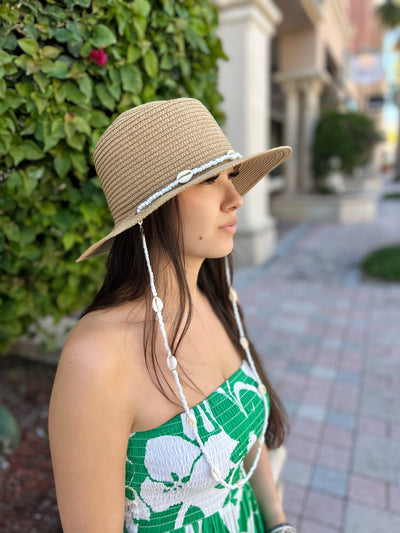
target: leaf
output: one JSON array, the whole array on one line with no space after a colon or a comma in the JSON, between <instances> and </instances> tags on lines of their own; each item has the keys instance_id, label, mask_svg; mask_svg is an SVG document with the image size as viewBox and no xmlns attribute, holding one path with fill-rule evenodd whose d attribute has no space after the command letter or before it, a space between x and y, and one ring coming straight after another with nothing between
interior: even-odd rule
<instances>
[{"instance_id":1,"label":"leaf","mask_svg":"<svg viewBox=\"0 0 400 533\"><path fill-rule=\"evenodd\" d=\"M8 240L15 242L18 242L20 237L20 229L18 225L14 222L12 221L6 223L2 225L2 228Z\"/></svg>"},{"instance_id":2,"label":"leaf","mask_svg":"<svg viewBox=\"0 0 400 533\"><path fill-rule=\"evenodd\" d=\"M65 99L78 105L83 103L87 100L86 99L85 95L80 91L74 82L67 82L63 84L62 85L63 94L65 95Z\"/></svg>"},{"instance_id":3,"label":"leaf","mask_svg":"<svg viewBox=\"0 0 400 533\"><path fill-rule=\"evenodd\" d=\"M189 25L195 33L197 35L201 37L203 37L207 36L208 32L209 31L206 23L201 19L197 17L191 17L189 21Z\"/></svg>"},{"instance_id":4,"label":"leaf","mask_svg":"<svg viewBox=\"0 0 400 533\"><path fill-rule=\"evenodd\" d=\"M37 56L39 50L39 46L37 42L35 40L26 38L22 38L18 40L18 44L21 49L26 53L32 57L33 57Z\"/></svg>"},{"instance_id":5,"label":"leaf","mask_svg":"<svg viewBox=\"0 0 400 533\"><path fill-rule=\"evenodd\" d=\"M175 63L174 58L172 55L166 54L162 57L160 64L160 68L164 70L171 70Z\"/></svg>"},{"instance_id":6,"label":"leaf","mask_svg":"<svg viewBox=\"0 0 400 533\"><path fill-rule=\"evenodd\" d=\"M96 48L104 47L104 48L116 43L117 41L114 33L106 26L102 24L99 24L94 27L91 38L90 37L89 42Z\"/></svg>"},{"instance_id":7,"label":"leaf","mask_svg":"<svg viewBox=\"0 0 400 533\"><path fill-rule=\"evenodd\" d=\"M106 85L104 83L100 83L95 86L95 91L102 105L108 109L112 111L115 109L115 101L107 89Z\"/></svg>"},{"instance_id":8,"label":"leaf","mask_svg":"<svg viewBox=\"0 0 400 533\"><path fill-rule=\"evenodd\" d=\"M75 242L75 238L74 233L70 232L66 232L62 237L62 242L65 250L67 251L71 249Z\"/></svg>"},{"instance_id":9,"label":"leaf","mask_svg":"<svg viewBox=\"0 0 400 533\"><path fill-rule=\"evenodd\" d=\"M110 124L110 120L105 113L99 110L93 110L91 113L90 124L92 127L101 129L106 127Z\"/></svg>"},{"instance_id":10,"label":"leaf","mask_svg":"<svg viewBox=\"0 0 400 533\"><path fill-rule=\"evenodd\" d=\"M53 216L55 215L57 211L55 206L52 202L48 201L42 201L39 205L38 209L43 215L48 216Z\"/></svg>"},{"instance_id":11,"label":"leaf","mask_svg":"<svg viewBox=\"0 0 400 533\"><path fill-rule=\"evenodd\" d=\"M147 18L145 17L140 16L136 16L134 17L133 18L133 23L137 33L139 39L143 39L144 37L147 25Z\"/></svg>"},{"instance_id":12,"label":"leaf","mask_svg":"<svg viewBox=\"0 0 400 533\"><path fill-rule=\"evenodd\" d=\"M144 67L149 77L154 78L157 76L158 72L158 59L154 51L150 49L145 54L143 59L144 61Z\"/></svg>"},{"instance_id":13,"label":"leaf","mask_svg":"<svg viewBox=\"0 0 400 533\"><path fill-rule=\"evenodd\" d=\"M22 146L25 153L25 155L24 159L31 160L38 160L43 158L44 157L44 153L43 152L34 142L30 140L27 140L22 143Z\"/></svg>"},{"instance_id":14,"label":"leaf","mask_svg":"<svg viewBox=\"0 0 400 533\"><path fill-rule=\"evenodd\" d=\"M24 227L20 232L20 238L19 240L21 248L23 248L34 241L36 237L36 233L34 228L32 227Z\"/></svg>"},{"instance_id":15,"label":"leaf","mask_svg":"<svg viewBox=\"0 0 400 533\"><path fill-rule=\"evenodd\" d=\"M31 261L37 260L41 256L41 252L40 248L36 245L32 244L30 244L26 246L20 251L20 256L21 256Z\"/></svg>"},{"instance_id":16,"label":"leaf","mask_svg":"<svg viewBox=\"0 0 400 533\"><path fill-rule=\"evenodd\" d=\"M73 40L74 34L70 31L65 28L58 28L60 29L56 29L53 33L54 37L59 43L64 43Z\"/></svg>"},{"instance_id":17,"label":"leaf","mask_svg":"<svg viewBox=\"0 0 400 533\"><path fill-rule=\"evenodd\" d=\"M90 136L91 132L91 130L90 126L83 118L79 117L75 117L72 119L72 123L77 131L83 133L84 133L89 136Z\"/></svg>"},{"instance_id":18,"label":"leaf","mask_svg":"<svg viewBox=\"0 0 400 533\"><path fill-rule=\"evenodd\" d=\"M93 88L93 84L91 79L88 75L84 75L83 77L78 80L78 82L79 90L85 95L87 100L89 100L92 96Z\"/></svg>"},{"instance_id":19,"label":"leaf","mask_svg":"<svg viewBox=\"0 0 400 533\"><path fill-rule=\"evenodd\" d=\"M151 10L151 3L146 0L134 0L133 5L135 12L143 17L147 17L150 14Z\"/></svg>"},{"instance_id":20,"label":"leaf","mask_svg":"<svg viewBox=\"0 0 400 533\"><path fill-rule=\"evenodd\" d=\"M72 166L79 172L84 175L87 171L87 164L86 155L81 153L72 152L70 155L71 159Z\"/></svg>"},{"instance_id":21,"label":"leaf","mask_svg":"<svg viewBox=\"0 0 400 533\"><path fill-rule=\"evenodd\" d=\"M134 93L140 93L142 89L143 85L142 79L140 71L138 67L134 65L123 65L120 70L122 85L124 91Z\"/></svg>"},{"instance_id":22,"label":"leaf","mask_svg":"<svg viewBox=\"0 0 400 533\"><path fill-rule=\"evenodd\" d=\"M54 159L54 166L57 173L59 177L64 178L68 173L71 167L71 163L70 159L68 155L62 154L58 154Z\"/></svg>"},{"instance_id":23,"label":"leaf","mask_svg":"<svg viewBox=\"0 0 400 533\"><path fill-rule=\"evenodd\" d=\"M41 115L48 105L48 100L40 97L38 94L34 93L31 96L31 98L34 102L38 111L39 115Z\"/></svg>"},{"instance_id":24,"label":"leaf","mask_svg":"<svg viewBox=\"0 0 400 533\"><path fill-rule=\"evenodd\" d=\"M26 176L23 176L23 186L25 194L25 195L29 197L38 184L38 180L34 179L35 178L30 178Z\"/></svg>"},{"instance_id":25,"label":"leaf","mask_svg":"<svg viewBox=\"0 0 400 533\"><path fill-rule=\"evenodd\" d=\"M40 51L41 55L45 58L52 59L57 59L61 52L61 50L52 46L44 46Z\"/></svg>"},{"instance_id":26,"label":"leaf","mask_svg":"<svg viewBox=\"0 0 400 533\"><path fill-rule=\"evenodd\" d=\"M63 79L67 77L69 71L68 67L63 61L59 60L58 60L53 63L52 62L47 65L43 65L42 69L41 70L47 74L56 78Z\"/></svg>"},{"instance_id":27,"label":"leaf","mask_svg":"<svg viewBox=\"0 0 400 533\"><path fill-rule=\"evenodd\" d=\"M71 214L68 210L64 209L62 210L58 210L54 217L54 223L57 227L58 228L65 232L71 225L72 223L72 216Z\"/></svg>"},{"instance_id":28,"label":"leaf","mask_svg":"<svg viewBox=\"0 0 400 533\"><path fill-rule=\"evenodd\" d=\"M37 84L42 92L44 93L49 83L49 80L46 75L45 76L42 72L38 72L33 75L33 77L34 79Z\"/></svg>"},{"instance_id":29,"label":"leaf","mask_svg":"<svg viewBox=\"0 0 400 533\"><path fill-rule=\"evenodd\" d=\"M79 151L82 151L85 144L86 138L85 134L80 133L76 133L73 135L69 135L67 131L67 144L73 148Z\"/></svg>"},{"instance_id":30,"label":"leaf","mask_svg":"<svg viewBox=\"0 0 400 533\"><path fill-rule=\"evenodd\" d=\"M29 97L33 90L33 88L32 84L25 82L27 83L16 83L15 87L18 93L19 94L24 97ZM5 95L1 94L2 98ZM0 80L3 81L5 84L4 80Z\"/></svg>"},{"instance_id":31,"label":"leaf","mask_svg":"<svg viewBox=\"0 0 400 533\"><path fill-rule=\"evenodd\" d=\"M97 218L98 214L98 210L97 206L92 203L82 203L80 206L80 210L82 213L86 224L89 224L92 220Z\"/></svg>"},{"instance_id":32,"label":"leaf","mask_svg":"<svg viewBox=\"0 0 400 533\"><path fill-rule=\"evenodd\" d=\"M24 159L29 160L38 160L44 157L44 153L42 151L32 140L27 140L16 146L12 146L10 150L10 154L14 160L14 164L17 165Z\"/></svg>"},{"instance_id":33,"label":"leaf","mask_svg":"<svg viewBox=\"0 0 400 533\"><path fill-rule=\"evenodd\" d=\"M141 55L141 53L140 48L136 46L132 43L131 42L128 46L126 58L127 63L129 64L133 63L137 61Z\"/></svg>"},{"instance_id":34,"label":"leaf","mask_svg":"<svg viewBox=\"0 0 400 533\"><path fill-rule=\"evenodd\" d=\"M5 65L13 61L16 57L15 55L9 54L3 50L0 49L0 65Z\"/></svg>"}]
</instances>

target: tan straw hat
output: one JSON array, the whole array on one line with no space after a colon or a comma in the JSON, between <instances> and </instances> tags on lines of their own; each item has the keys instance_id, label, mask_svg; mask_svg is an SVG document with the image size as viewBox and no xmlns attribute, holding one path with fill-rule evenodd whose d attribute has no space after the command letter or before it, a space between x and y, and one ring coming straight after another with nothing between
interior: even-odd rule
<instances>
[{"instance_id":1,"label":"tan straw hat","mask_svg":"<svg viewBox=\"0 0 400 533\"><path fill-rule=\"evenodd\" d=\"M240 195L244 195L264 176L286 159L291 153L291 147L279 147L248 157L243 157L234 150L211 114L197 99L179 98L171 100L150 102L124 112L116 118L99 139L94 152L95 167L114 220L114 228L110 233L87 249L76 261L83 260L110 250L114 237L133 226L170 199L189 187L240 164L240 172L232 181Z\"/></svg>"}]
</instances>

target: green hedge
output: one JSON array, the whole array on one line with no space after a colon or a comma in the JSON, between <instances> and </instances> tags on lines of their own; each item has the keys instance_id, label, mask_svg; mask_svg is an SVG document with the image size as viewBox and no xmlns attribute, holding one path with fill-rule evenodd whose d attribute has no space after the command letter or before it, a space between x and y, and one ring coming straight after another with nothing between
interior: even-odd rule
<instances>
[{"instance_id":1,"label":"green hedge","mask_svg":"<svg viewBox=\"0 0 400 533\"><path fill-rule=\"evenodd\" d=\"M393 281L400 282L400 245L393 245L376 250L371 253L363 260L362 265L363 272L371 276L387 281Z\"/></svg>"},{"instance_id":2,"label":"green hedge","mask_svg":"<svg viewBox=\"0 0 400 533\"><path fill-rule=\"evenodd\" d=\"M338 110L329 110L322 115L316 129L313 146L313 172L317 183L323 181L332 169L332 157L338 158L340 170L347 174L351 174L356 167L365 165L370 162L373 146L382 138L376 128L374 122L371 118L361 113L351 112L342 112Z\"/></svg>"},{"instance_id":3,"label":"green hedge","mask_svg":"<svg viewBox=\"0 0 400 533\"><path fill-rule=\"evenodd\" d=\"M21 334L27 332L42 316L53 315L56 320L81 308L89 302L101 281L105 258L76 264L74 259L90 244L105 234L112 225L90 155L99 137L117 114L136 105L153 100L189 96L201 99L218 120L222 118L218 108L222 98L217 90L217 59L225 57L216 34L217 13L211 2L204 0L189 1L171 0L147 1L101 0L2 1L0 9L0 244L2 252L0 262L0 347L4 350Z\"/></svg>"}]
</instances>

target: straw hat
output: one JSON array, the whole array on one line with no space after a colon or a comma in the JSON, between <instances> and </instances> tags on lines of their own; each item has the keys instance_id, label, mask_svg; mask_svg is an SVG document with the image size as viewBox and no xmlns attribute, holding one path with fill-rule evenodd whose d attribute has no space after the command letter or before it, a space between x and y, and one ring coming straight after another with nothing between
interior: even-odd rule
<instances>
[{"instance_id":1,"label":"straw hat","mask_svg":"<svg viewBox=\"0 0 400 533\"><path fill-rule=\"evenodd\" d=\"M116 118L99 139L94 152L95 167L114 220L114 228L110 233L87 249L76 261L80 261L110 251L114 237L133 226L170 199L189 187L240 164L240 172L232 181L240 195L244 195L264 176L286 159L291 153L291 147L279 147L248 157L243 157L234 150L211 114L197 99L179 98L172 100L158 101L147 103L126 111Z\"/></svg>"}]
</instances>

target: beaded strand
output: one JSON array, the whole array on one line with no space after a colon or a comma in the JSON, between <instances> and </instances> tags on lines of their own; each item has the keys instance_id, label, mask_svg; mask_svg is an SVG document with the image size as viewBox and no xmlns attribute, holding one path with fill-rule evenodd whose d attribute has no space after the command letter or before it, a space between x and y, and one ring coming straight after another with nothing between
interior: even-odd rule
<instances>
[{"instance_id":1,"label":"beaded strand","mask_svg":"<svg viewBox=\"0 0 400 533\"><path fill-rule=\"evenodd\" d=\"M263 402L265 415L264 422L261 434L258 440L259 444L255 459L253 464L246 476L234 484L226 482L223 478L219 470L213 463L199 436L197 428L197 421L193 412L189 409L176 368L178 363L169 346L166 330L162 314L163 302L157 293L146 240L143 228L143 224L141 220L139 223L145 258L149 275L151 291L153 296L152 307L157 316L158 321L167 354L167 365L173 375L178 391L179 396L186 415L186 423L194 432L195 438L204 457L210 468L210 473L217 483L228 489L235 489L241 487L250 479L256 468L259 460L268 422L268 404L265 396L266 390L260 379L255 367L249 348L249 342L245 336L237 305L238 298L235 290L231 284L231 279L227 257L225 257L225 265L230 296L233 307L235 317L240 334L240 342L246 353L247 358L256 378L258 382L258 390Z\"/></svg>"},{"instance_id":2,"label":"beaded strand","mask_svg":"<svg viewBox=\"0 0 400 533\"><path fill-rule=\"evenodd\" d=\"M193 169L184 170L179 173L174 181L166 186L162 189L154 193L137 207L137 214L159 197L168 192L177 186L186 183L191 180L194 175L204 171L211 167L223 162L229 160L241 159L243 157L240 153L230 150L227 153L198 167L196 167Z\"/></svg>"}]
</instances>

